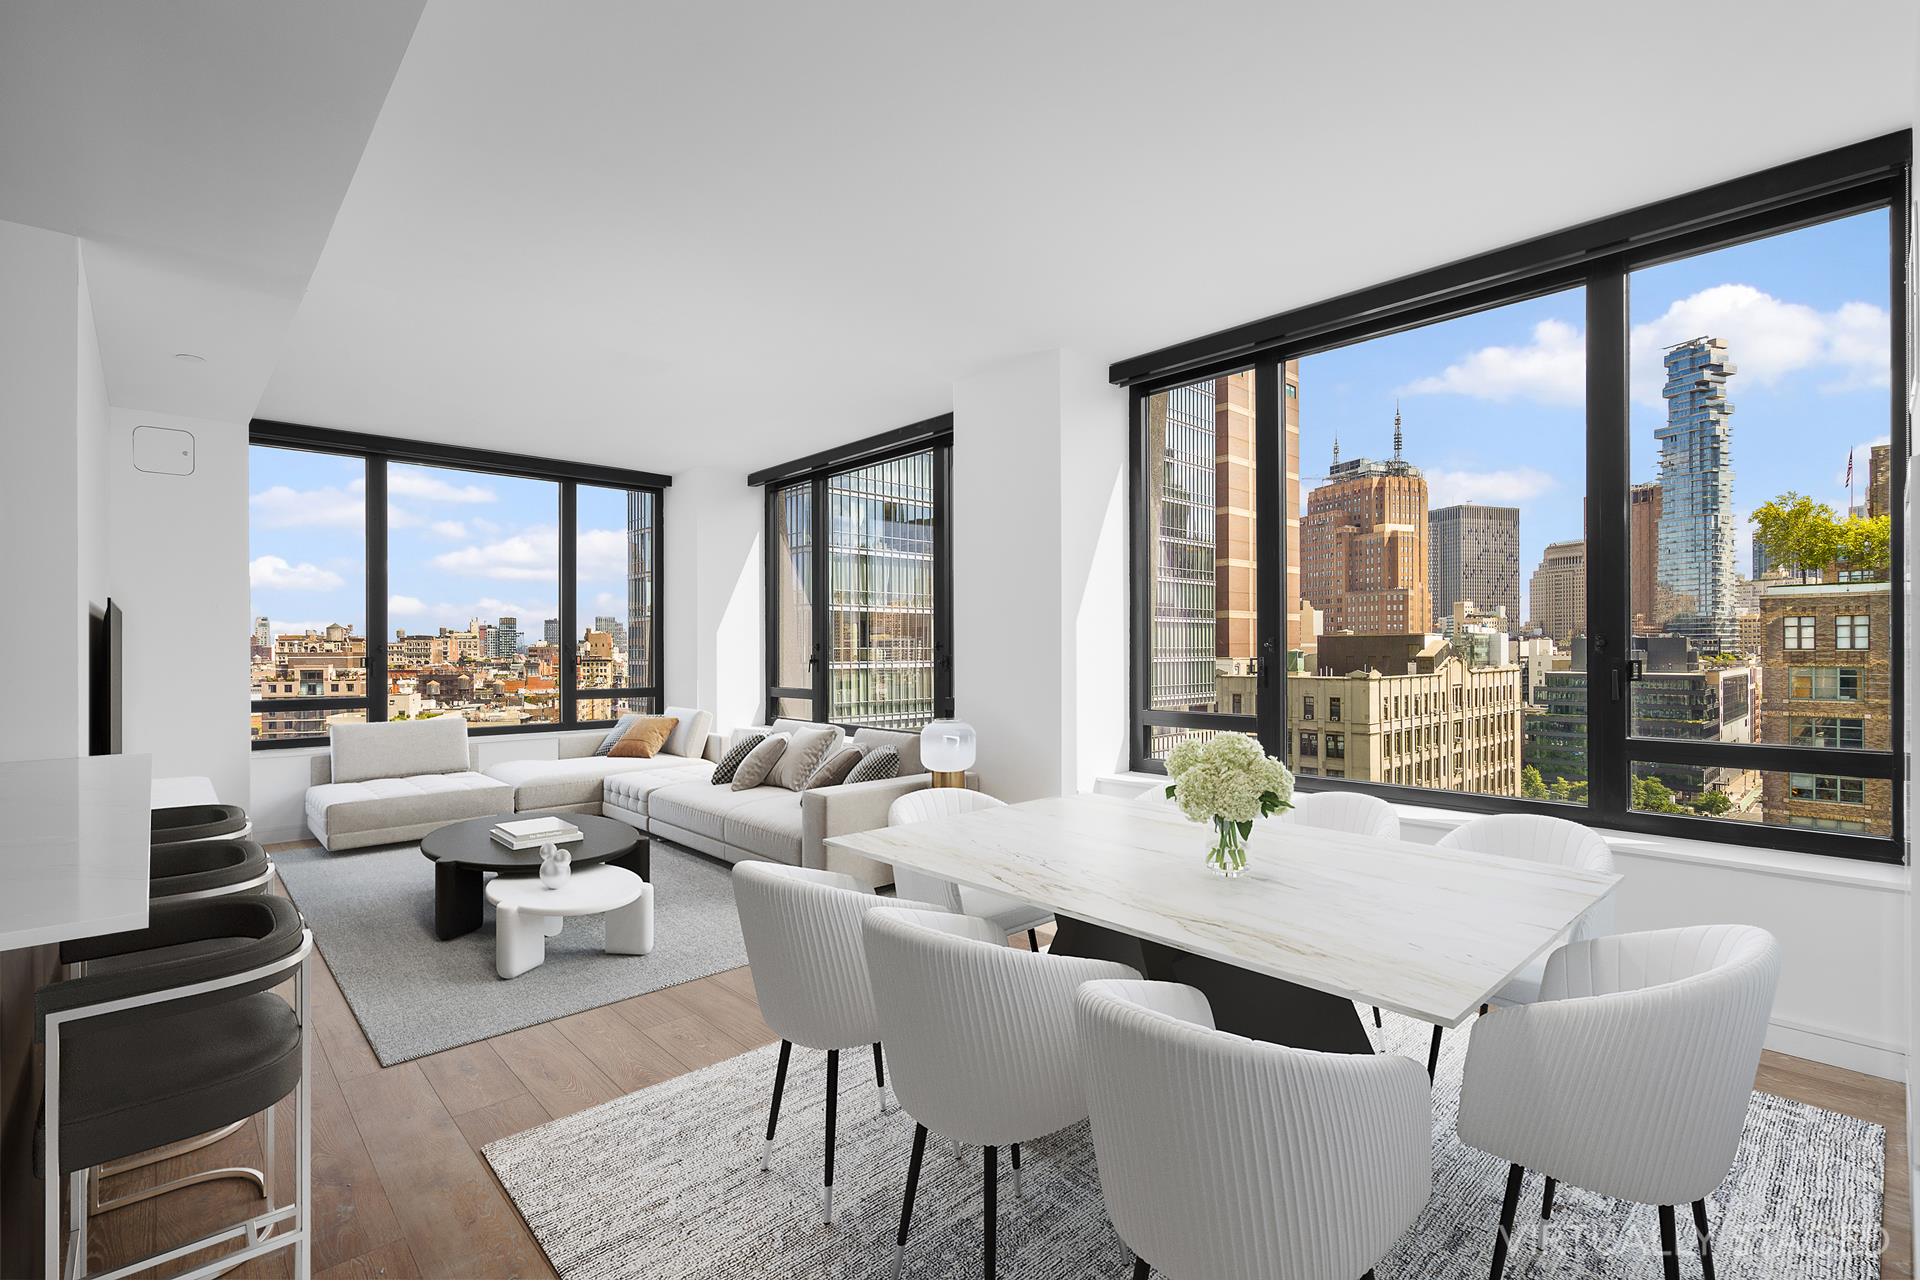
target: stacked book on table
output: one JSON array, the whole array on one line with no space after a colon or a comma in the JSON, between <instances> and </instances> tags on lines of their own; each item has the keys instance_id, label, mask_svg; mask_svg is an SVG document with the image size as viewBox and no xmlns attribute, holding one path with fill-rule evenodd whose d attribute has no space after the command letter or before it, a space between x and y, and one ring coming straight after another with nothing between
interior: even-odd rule
<instances>
[{"instance_id":1,"label":"stacked book on table","mask_svg":"<svg viewBox=\"0 0 1920 1281\"><path fill-rule=\"evenodd\" d=\"M583 834L581 830L563 818L547 816L542 817L501 822L491 829L490 835L495 842L514 850L537 848L547 843L562 844L582 840Z\"/></svg>"}]
</instances>

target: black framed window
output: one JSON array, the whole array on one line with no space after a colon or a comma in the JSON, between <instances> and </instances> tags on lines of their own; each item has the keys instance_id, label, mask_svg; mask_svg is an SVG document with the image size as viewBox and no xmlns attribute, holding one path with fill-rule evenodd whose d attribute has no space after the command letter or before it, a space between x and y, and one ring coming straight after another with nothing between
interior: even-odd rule
<instances>
[{"instance_id":1,"label":"black framed window","mask_svg":"<svg viewBox=\"0 0 1920 1281\"><path fill-rule=\"evenodd\" d=\"M252 735L255 748L322 744L332 723L463 715L475 734L529 732L609 722L624 712L656 709L661 701L660 536L665 476L257 420L251 429Z\"/></svg>"},{"instance_id":2,"label":"black framed window","mask_svg":"<svg viewBox=\"0 0 1920 1281\"><path fill-rule=\"evenodd\" d=\"M1331 777L1399 801L1563 813L1605 826L1883 860L1904 856L1894 781L1902 775L1904 621L1890 585L1903 579L1907 258L1911 136L1904 131L1115 364L1112 379L1131 388L1134 517L1131 764L1154 772L1180 738L1244 731L1295 765L1309 790Z\"/></svg>"},{"instance_id":3,"label":"black framed window","mask_svg":"<svg viewBox=\"0 0 1920 1281\"><path fill-rule=\"evenodd\" d=\"M950 546L948 512L951 417L947 416L761 472L748 479L766 490L766 656L767 716L820 720L843 725L912 729L952 713Z\"/></svg>"}]
</instances>

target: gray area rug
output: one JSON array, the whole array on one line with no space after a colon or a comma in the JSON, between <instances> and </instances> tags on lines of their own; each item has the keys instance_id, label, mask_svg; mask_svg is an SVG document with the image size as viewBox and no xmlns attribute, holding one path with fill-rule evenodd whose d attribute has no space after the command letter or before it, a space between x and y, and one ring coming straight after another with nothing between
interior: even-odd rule
<instances>
[{"instance_id":1,"label":"gray area rug","mask_svg":"<svg viewBox=\"0 0 1920 1281\"><path fill-rule=\"evenodd\" d=\"M818 1191L824 1111L824 1054L797 1049L791 1066L772 1173L758 1167L777 1046L770 1046L489 1145L483 1151L561 1277L867 1277L888 1275L912 1131L910 1117L881 1111L872 1079L863 1069L842 1073L836 1191L840 1222L830 1229L820 1222ZM1878 1277L1885 1134L1879 1126L1796 1102L1756 1093L1735 1167L1709 1207L1721 1277ZM1087 1127L1083 1124L1023 1147L1024 1196L1014 1199L1005 1166L1000 1181L999 1262L1001 1275L1019 1277L1126 1277L1132 1258L1106 1221ZM1453 1133L1468 1029L1447 1034L1435 1097L1433 1196L1423 1216L1377 1269L1380 1277L1485 1277L1507 1164L1460 1144ZM1508 1270L1509 1277L1660 1276L1656 1210L1563 1187L1550 1224L1538 1221L1541 1178L1528 1176ZM980 1154L972 1149L957 1163L937 1140L926 1151L906 1261L908 1276L979 1276L982 1242ZM1375 1043L1424 1063L1430 1027L1390 1015ZM1681 1210L1682 1274L1699 1276L1688 1213Z\"/></svg>"},{"instance_id":2,"label":"gray area rug","mask_svg":"<svg viewBox=\"0 0 1920 1281\"><path fill-rule=\"evenodd\" d=\"M382 1065L395 1064L746 964L727 864L654 840L650 860L655 899L655 951L644 957L604 955L604 921L598 916L569 919L560 935L547 939L545 964L509 981L496 977L494 911L489 904L481 930L443 943L433 932L433 866L414 844L332 853L313 845L272 855L287 891L309 922L319 948Z\"/></svg>"}]
</instances>

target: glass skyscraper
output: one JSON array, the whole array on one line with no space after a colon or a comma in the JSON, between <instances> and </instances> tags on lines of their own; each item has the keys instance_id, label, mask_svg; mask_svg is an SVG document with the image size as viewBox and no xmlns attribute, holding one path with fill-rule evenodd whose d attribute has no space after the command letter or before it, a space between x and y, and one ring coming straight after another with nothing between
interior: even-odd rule
<instances>
[{"instance_id":1,"label":"glass skyscraper","mask_svg":"<svg viewBox=\"0 0 1920 1281\"><path fill-rule=\"evenodd\" d=\"M1737 516L1733 506L1730 417L1734 407L1726 398L1726 379L1736 372L1723 339L1702 336L1669 347L1664 358L1667 377L1661 393L1668 404L1668 422L1654 434L1660 443L1661 503L1658 538L1656 615L1667 632L1693 638L1697 647L1708 653L1732 650L1738 645L1735 606Z\"/></svg>"}]
</instances>

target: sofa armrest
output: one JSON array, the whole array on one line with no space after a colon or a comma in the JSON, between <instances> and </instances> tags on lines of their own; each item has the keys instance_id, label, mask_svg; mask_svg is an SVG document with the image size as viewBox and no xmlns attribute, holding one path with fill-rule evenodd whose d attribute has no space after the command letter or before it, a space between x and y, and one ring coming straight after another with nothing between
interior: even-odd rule
<instances>
[{"instance_id":1,"label":"sofa armrest","mask_svg":"<svg viewBox=\"0 0 1920 1281\"><path fill-rule=\"evenodd\" d=\"M310 787L316 787L328 784L332 781L331 750L324 750L314 753L310 758Z\"/></svg>"},{"instance_id":2,"label":"sofa armrest","mask_svg":"<svg viewBox=\"0 0 1920 1281\"><path fill-rule=\"evenodd\" d=\"M891 865L844 853L829 853L824 843L827 838L886 827L891 804L900 797L931 786L931 775L924 773L904 777L814 788L800 793L802 817L802 866L842 872L875 887L893 882Z\"/></svg>"},{"instance_id":3,"label":"sofa armrest","mask_svg":"<svg viewBox=\"0 0 1920 1281\"><path fill-rule=\"evenodd\" d=\"M703 754L705 759L717 763L724 757L729 738L727 734L711 733L707 737Z\"/></svg>"}]
</instances>

